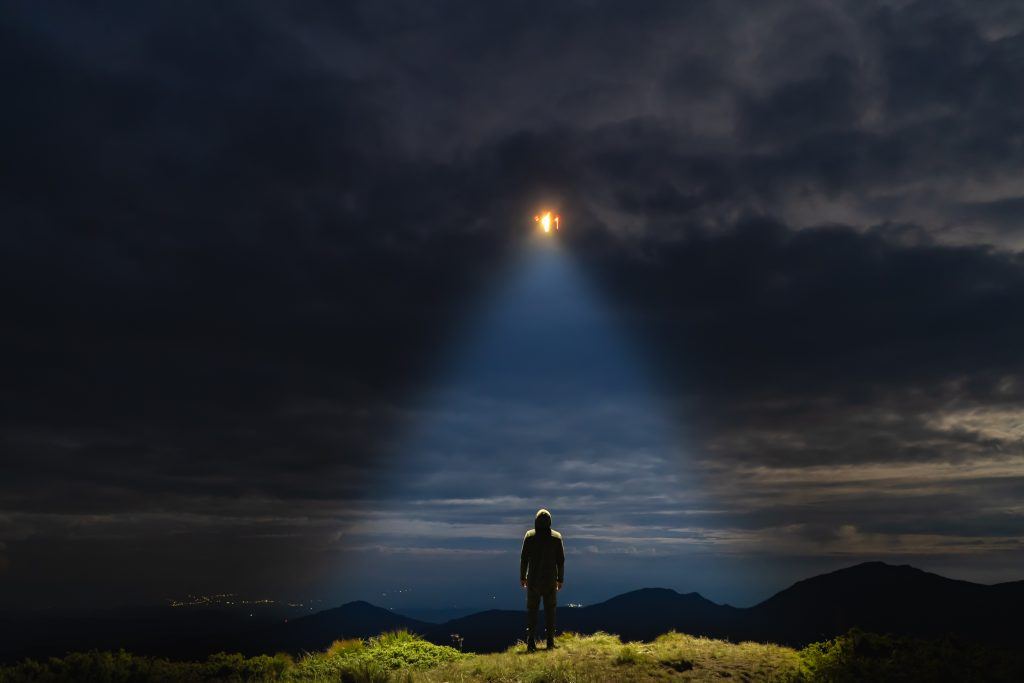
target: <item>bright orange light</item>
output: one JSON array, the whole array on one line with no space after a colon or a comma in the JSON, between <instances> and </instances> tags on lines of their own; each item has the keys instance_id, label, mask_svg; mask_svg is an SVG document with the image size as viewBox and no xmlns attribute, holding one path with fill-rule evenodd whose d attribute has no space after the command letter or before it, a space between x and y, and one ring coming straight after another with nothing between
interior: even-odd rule
<instances>
[{"instance_id":1,"label":"bright orange light","mask_svg":"<svg viewBox=\"0 0 1024 683\"><path fill-rule=\"evenodd\" d=\"M550 211L543 213L534 217L535 222L538 222L543 231L550 234L553 226L556 231L559 230L560 217L554 214Z\"/></svg>"}]
</instances>

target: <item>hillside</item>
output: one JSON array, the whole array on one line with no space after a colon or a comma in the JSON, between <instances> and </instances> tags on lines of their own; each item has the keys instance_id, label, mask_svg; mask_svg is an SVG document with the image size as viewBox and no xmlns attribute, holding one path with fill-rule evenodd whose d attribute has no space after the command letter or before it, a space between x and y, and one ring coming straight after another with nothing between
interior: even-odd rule
<instances>
[{"instance_id":1,"label":"hillside","mask_svg":"<svg viewBox=\"0 0 1024 683\"><path fill-rule=\"evenodd\" d=\"M768 637L777 642L801 644L830 637L854 627L872 631L929 637L953 634L988 642L1016 643L1024 633L1019 615L1024 607L1024 582L985 585L950 579L906 565L894 566L879 562L870 562L803 580L745 611L739 635L746 637Z\"/></svg>"},{"instance_id":2,"label":"hillside","mask_svg":"<svg viewBox=\"0 0 1024 683\"><path fill-rule=\"evenodd\" d=\"M648 643L622 641L618 636L600 633L590 635L569 634L558 638L556 651L528 654L520 644L498 654L477 655L424 672L414 679L434 683L456 680L479 681L634 681L737 679L742 681L801 680L803 668L799 654L791 648L755 643L736 644L675 633L664 634Z\"/></svg>"},{"instance_id":3,"label":"hillside","mask_svg":"<svg viewBox=\"0 0 1024 683\"><path fill-rule=\"evenodd\" d=\"M345 681L351 683L533 682L560 683L687 680L787 681L793 683L843 683L857 681L1024 681L1024 662L1019 654L948 641L916 641L856 632L799 650L777 645L746 642L739 644L670 632L648 642L622 642L618 636L601 633L591 635L565 634L558 636L556 650L527 653L522 643L496 654L467 654L450 647L435 645L403 631L365 640L353 639L335 642L327 649L293 658L284 654L250 657L220 653L202 661L175 661L129 654L124 651L77 653L40 662L28 661L0 669L0 683L83 681L128 681L161 683L175 681Z\"/></svg>"}]
</instances>

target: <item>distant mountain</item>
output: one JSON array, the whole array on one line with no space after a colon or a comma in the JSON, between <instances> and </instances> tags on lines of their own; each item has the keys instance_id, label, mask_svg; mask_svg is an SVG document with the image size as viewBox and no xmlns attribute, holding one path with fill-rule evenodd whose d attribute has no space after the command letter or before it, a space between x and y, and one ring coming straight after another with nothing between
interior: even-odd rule
<instances>
[{"instance_id":1,"label":"distant mountain","mask_svg":"<svg viewBox=\"0 0 1024 683\"><path fill-rule=\"evenodd\" d=\"M894 566L879 562L869 562L801 581L744 612L738 633L784 643L803 644L842 633L854 626L875 632L923 636L954 634L990 642L1008 642L1018 639L1024 631L1020 620L1024 604L1024 582L985 585L950 579L906 565Z\"/></svg>"},{"instance_id":2,"label":"distant mountain","mask_svg":"<svg viewBox=\"0 0 1024 683\"><path fill-rule=\"evenodd\" d=\"M695 593L681 594L669 589L647 588L617 596L605 602L582 608L560 608L557 615L558 630L586 633L601 631L618 634L625 640L649 640L672 629L692 634L712 636L726 633L736 617L737 609L716 604ZM454 632L464 637L464 649L481 652L501 650L525 635L525 612L516 610L490 610L446 622L420 633L437 644L448 644ZM543 630L543 611L538 624Z\"/></svg>"},{"instance_id":3,"label":"distant mountain","mask_svg":"<svg viewBox=\"0 0 1024 683\"><path fill-rule=\"evenodd\" d=\"M437 625L405 617L361 600L299 618L287 620L266 615L250 617L249 613L216 609L177 609L162 607L105 611L83 616L0 616L0 660L9 661L29 656L41 657L91 649L109 650L123 648L136 653L187 659L200 658L217 651L235 651L251 654L324 649L336 638L363 638L402 628L421 633Z\"/></svg>"},{"instance_id":4,"label":"distant mountain","mask_svg":"<svg viewBox=\"0 0 1024 683\"><path fill-rule=\"evenodd\" d=\"M909 566L870 562L800 581L749 609L719 605L695 593L682 594L669 589L649 588L633 591L587 607L558 609L558 629L589 633L604 631L619 634L624 640L648 640L670 630L734 640L768 641L798 646L839 635L855 626L873 632L928 637L948 635L995 644L1018 644L1024 637L1024 581L984 585L950 579ZM517 610L487 610L436 624L411 618L361 601L287 621L242 620L234 616L196 612L184 614L149 613L116 619L100 617L78 620L0 619L0 658L8 660L28 654L58 654L75 649L124 647L142 653L192 657L221 650L253 653L323 649L335 639L368 637L403 627L439 644L451 644L452 633L461 635L466 650L482 652L502 650L524 636L525 612Z\"/></svg>"},{"instance_id":5,"label":"distant mountain","mask_svg":"<svg viewBox=\"0 0 1024 683\"><path fill-rule=\"evenodd\" d=\"M984 585L949 579L911 567L869 562L801 581L749 609L716 604L695 593L682 594L666 589L649 588L627 593L590 607L558 610L558 629L590 633L600 630L619 634L626 640L648 640L671 629L692 634L739 640L770 641L798 646L839 635L854 627L876 632L925 637L951 635L985 642L1011 644L1024 637L1024 581L991 585ZM452 632L464 636L466 649L482 651L500 650L524 635L524 612L491 610L451 621L423 632L429 640L448 643Z\"/></svg>"},{"instance_id":6,"label":"distant mountain","mask_svg":"<svg viewBox=\"0 0 1024 683\"><path fill-rule=\"evenodd\" d=\"M434 624L439 624L483 611L488 608L478 606L462 608L458 607L438 608L407 608L405 607L401 608L401 613L406 616L422 621Z\"/></svg>"},{"instance_id":7,"label":"distant mountain","mask_svg":"<svg viewBox=\"0 0 1024 683\"><path fill-rule=\"evenodd\" d=\"M418 633L426 633L437 625L410 618L376 606L364 601L355 601L338 607L274 625L262 630L246 634L234 649L252 654L282 650L286 651L323 650L336 639L353 638L366 638L387 631L405 629Z\"/></svg>"},{"instance_id":8,"label":"distant mountain","mask_svg":"<svg viewBox=\"0 0 1024 683\"><path fill-rule=\"evenodd\" d=\"M620 595L602 603L582 608L564 611L563 628L583 632L592 632L598 630L617 633L627 640L649 640L671 629L697 635L716 635L724 633L736 618L737 610L733 607L716 604L695 592L681 594L669 589L657 588L647 588Z\"/></svg>"},{"instance_id":9,"label":"distant mountain","mask_svg":"<svg viewBox=\"0 0 1024 683\"><path fill-rule=\"evenodd\" d=\"M24 657L42 657L92 649L127 649L133 653L188 658L205 655L227 640L242 641L248 633L266 628L279 619L267 615L219 609L177 609L163 606L101 610L89 613L17 613L0 615L0 660L8 661Z\"/></svg>"},{"instance_id":10,"label":"distant mountain","mask_svg":"<svg viewBox=\"0 0 1024 683\"><path fill-rule=\"evenodd\" d=\"M495 609L481 612L435 625L418 633L436 644L452 645L451 634L457 634L464 638L463 648L469 651L480 652L498 651L522 638L525 628L525 611ZM543 610L539 619L543 624Z\"/></svg>"}]
</instances>

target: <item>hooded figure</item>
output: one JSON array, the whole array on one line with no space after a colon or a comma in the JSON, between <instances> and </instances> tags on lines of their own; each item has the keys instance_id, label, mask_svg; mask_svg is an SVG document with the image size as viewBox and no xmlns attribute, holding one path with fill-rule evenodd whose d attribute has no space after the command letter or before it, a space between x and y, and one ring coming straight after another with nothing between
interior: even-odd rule
<instances>
[{"instance_id":1,"label":"hooded figure","mask_svg":"<svg viewBox=\"0 0 1024 683\"><path fill-rule=\"evenodd\" d=\"M551 514L545 508L536 512L534 528L526 533L521 553L520 574L521 585L527 589L527 646L530 651L535 650L535 636L540 600L544 601L546 625L547 648L554 648L554 634L556 594L562 587L564 579L564 550L561 534L551 528Z\"/></svg>"}]
</instances>

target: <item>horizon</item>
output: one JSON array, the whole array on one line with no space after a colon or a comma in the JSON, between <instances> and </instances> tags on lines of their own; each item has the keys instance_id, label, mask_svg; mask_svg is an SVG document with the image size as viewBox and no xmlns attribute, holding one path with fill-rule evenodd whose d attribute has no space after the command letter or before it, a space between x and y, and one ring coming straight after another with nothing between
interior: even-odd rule
<instances>
[{"instance_id":1,"label":"horizon","mask_svg":"<svg viewBox=\"0 0 1024 683\"><path fill-rule=\"evenodd\" d=\"M223 593L336 603L379 596L396 607L521 605L517 556L537 508L547 508L564 539L566 582L559 601L585 604L644 585L697 593L719 604L750 605L805 577L876 559L985 584L1019 580L1024 558L1024 128L1024 6L1008 1L649 2L634 8L609 0L525 4L380 2L109 3L100 8L49 0L4 6L0 55L11 71L1 119L10 133L0 197L0 287L6 303L0 369L0 609L156 604L167 597Z\"/></svg>"},{"instance_id":2,"label":"horizon","mask_svg":"<svg viewBox=\"0 0 1024 683\"><path fill-rule=\"evenodd\" d=\"M336 603L316 597L286 597L266 595L243 595L231 593L216 593L208 595L193 595L169 597L158 603L105 605L101 611L95 607L35 606L14 610L29 616L39 616L42 612L50 616L115 614L122 611L157 607L190 610L270 610L264 617L295 619L331 611L357 604L363 604L433 624L442 624L453 619L494 610L522 611L521 600L509 605L482 603L478 605L467 604L459 605L419 604L413 603L391 604L391 600L372 597L351 599ZM668 591L679 596L694 595L720 606L726 606L744 610L753 608L807 580L820 578L836 574L846 574L870 566L883 566L889 569L909 569L955 582L961 582L990 587L1024 582L1024 574L1020 578L986 583L943 574L909 564L895 564L879 560L869 560L858 563L843 565L836 569L802 577L776 588L748 604L736 604L717 600L696 590L687 590L669 586L640 586L606 595L587 603L567 600L560 606L571 609L595 606L624 596L651 591ZM431 618L429 614L445 616L443 619Z\"/></svg>"},{"instance_id":3,"label":"horizon","mask_svg":"<svg viewBox=\"0 0 1024 683\"><path fill-rule=\"evenodd\" d=\"M678 595L696 595L720 606L729 606L741 609L750 609L806 580L855 569L870 565L882 565L895 569L909 568L953 581L967 581L959 577L944 575L907 564L893 564L882 561L873 561L869 560L820 574L804 577L777 589L750 604L739 605L716 600L698 591L679 590L668 586L645 586L610 595L591 603L571 603L564 606L571 608L579 608L597 605L622 596L648 591L670 591ZM398 613L402 610L397 607L387 607L366 599L358 599L324 609L335 609L353 604L361 603ZM1018 579L986 583L969 581L969 583L984 586L993 586L1024 581L1024 574ZM443 611L439 608L432 608L428 606L408 607L413 611L425 611L435 609ZM510 608L483 607L478 611L485 611L491 609L508 609ZM522 609L522 604L510 609Z\"/></svg>"}]
</instances>

